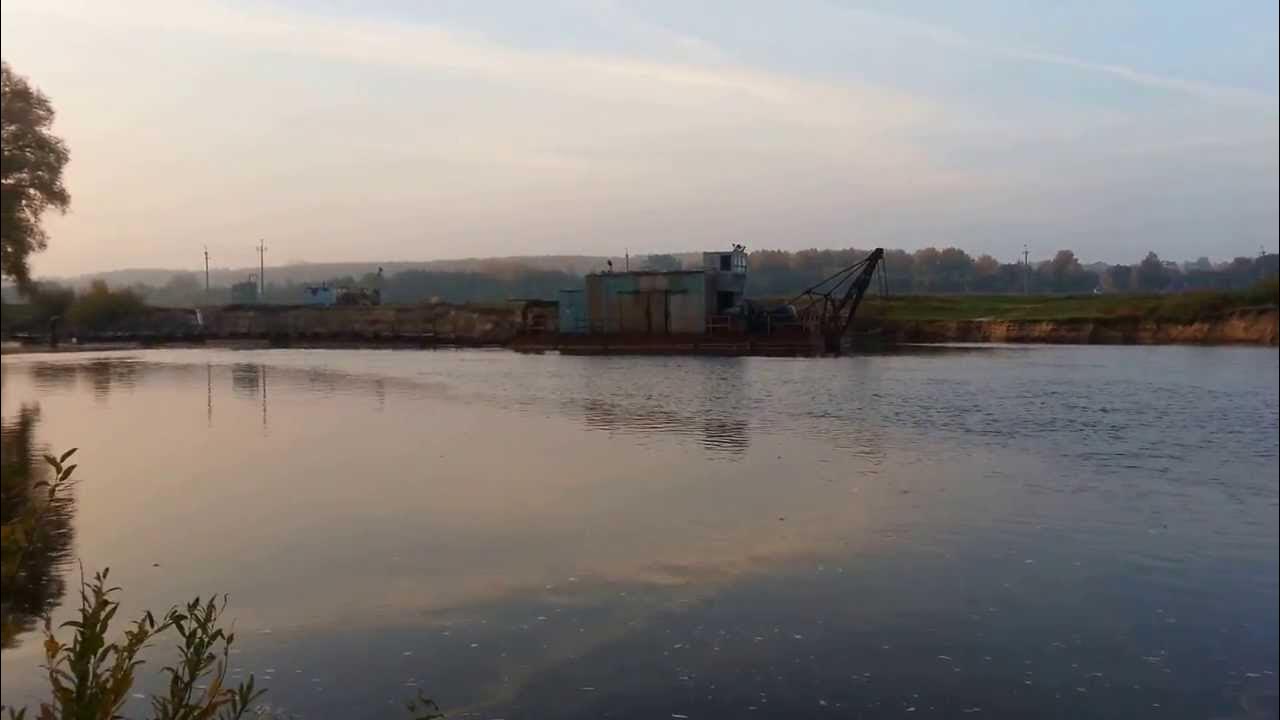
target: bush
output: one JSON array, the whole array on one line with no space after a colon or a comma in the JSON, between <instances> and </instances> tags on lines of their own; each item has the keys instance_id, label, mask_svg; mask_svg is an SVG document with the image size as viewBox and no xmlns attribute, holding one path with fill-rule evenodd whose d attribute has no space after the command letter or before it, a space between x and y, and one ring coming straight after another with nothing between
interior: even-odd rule
<instances>
[{"instance_id":1,"label":"bush","mask_svg":"<svg viewBox=\"0 0 1280 720\"><path fill-rule=\"evenodd\" d=\"M50 623L46 618L44 649L52 699L41 704L38 718L79 718L105 720L117 718L129 698L138 667L144 663L137 657L155 636L173 628L180 636L178 663L162 669L169 677L168 694L152 696L151 704L155 720L238 720L250 712L252 703L266 691L255 689L253 676L233 688L224 687L233 635L217 625L226 604L197 598L180 610L172 607L159 621L148 611L132 624L121 642L107 642L107 632L120 605L111 596L119 590L105 585L110 571L104 570L88 582L82 580L80 618L61 624L76 630L70 645L57 641ZM9 709L9 718L26 718L26 709Z\"/></svg>"},{"instance_id":2,"label":"bush","mask_svg":"<svg viewBox=\"0 0 1280 720\"><path fill-rule=\"evenodd\" d=\"M132 624L121 641L107 642L108 629L120 605L112 598L119 588L107 587L109 569L81 582L79 618L60 625L75 630L69 645L56 639L50 619L46 616L44 650L51 697L39 707L39 719L74 718L109 720L117 717L129 698L142 650L157 636L171 629L179 635L179 662L162 669L169 677L168 694L152 697L152 709L156 720L234 720L244 717L253 702L266 691L256 690L253 676L233 688L225 687L229 653L235 637L218 626L227 601L193 599L183 608L172 608L158 620L148 611ZM64 493L77 466L65 464L76 451L72 449L58 457L47 455L43 458L52 471L51 479L32 482L27 492L44 491L40 502L29 502L0 527L3 550L3 579L6 595L23 583L28 563L41 548L51 512L66 500ZM9 718L26 718L26 709L8 709Z\"/></svg>"},{"instance_id":3,"label":"bush","mask_svg":"<svg viewBox=\"0 0 1280 720\"><path fill-rule=\"evenodd\" d=\"M40 282L35 284L28 296L35 318L39 322L46 322L53 317L64 316L69 310L75 300L75 292L71 288L48 282Z\"/></svg>"},{"instance_id":4,"label":"bush","mask_svg":"<svg viewBox=\"0 0 1280 720\"><path fill-rule=\"evenodd\" d=\"M204 600L198 597L180 607L171 608L157 619L149 610L136 619L118 640L108 641L110 626L120 606L113 596L121 589L108 586L109 568L80 583L80 606L77 618L58 627L74 631L69 644L59 640L47 614L44 623L44 648L50 699L40 704L36 719L116 720L131 696L143 650L164 633L177 633L177 661L161 670L168 680L166 691L151 696L151 717L155 720L232 720L271 717L270 709L253 704L267 692L256 687L253 675L233 687L226 686L233 635L220 626L227 603L226 596ZM77 466L65 464L76 451L72 449L59 457L44 455L53 479L32 481L26 491L44 490L43 502L27 502L0 525L0 546L3 550L3 592L7 595L25 580L27 567L38 549L51 510L64 500L63 492ZM437 720L444 717L435 702L419 694L405 706L415 720ZM10 720L26 719L27 708L2 708Z\"/></svg>"},{"instance_id":5,"label":"bush","mask_svg":"<svg viewBox=\"0 0 1280 720\"><path fill-rule=\"evenodd\" d=\"M144 312L145 302L141 296L129 289L119 290L112 290L102 280L95 280L87 291L79 295L68 311L68 320L76 329L84 331L102 331L116 328L129 319Z\"/></svg>"},{"instance_id":6,"label":"bush","mask_svg":"<svg viewBox=\"0 0 1280 720\"><path fill-rule=\"evenodd\" d=\"M1255 283L1246 293L1251 303L1259 305L1280 305L1280 275L1272 275Z\"/></svg>"}]
</instances>

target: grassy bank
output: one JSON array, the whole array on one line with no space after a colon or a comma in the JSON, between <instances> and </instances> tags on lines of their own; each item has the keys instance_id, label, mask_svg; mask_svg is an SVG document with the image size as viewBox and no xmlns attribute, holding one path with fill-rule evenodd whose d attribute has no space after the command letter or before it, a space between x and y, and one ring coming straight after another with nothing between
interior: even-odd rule
<instances>
[{"instance_id":1,"label":"grassy bank","mask_svg":"<svg viewBox=\"0 0 1280 720\"><path fill-rule=\"evenodd\" d=\"M1062 321L1116 319L1134 319L1156 322L1187 323L1219 317L1226 313L1244 308L1276 306L1278 301L1277 285L1274 280L1248 291L1230 292L1199 292L1159 295L1117 295L1035 296L1012 295L898 296L885 299L874 297L867 300L859 311L859 319L897 322L980 320L1009 321Z\"/></svg>"}]
</instances>

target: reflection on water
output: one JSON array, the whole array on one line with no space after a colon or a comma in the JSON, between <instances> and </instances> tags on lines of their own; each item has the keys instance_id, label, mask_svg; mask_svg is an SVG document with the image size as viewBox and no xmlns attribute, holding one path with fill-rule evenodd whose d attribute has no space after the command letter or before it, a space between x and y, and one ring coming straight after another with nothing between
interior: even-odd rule
<instances>
[{"instance_id":1,"label":"reflection on water","mask_svg":"<svg viewBox=\"0 0 1280 720\"><path fill-rule=\"evenodd\" d=\"M237 363L231 367L232 386L237 396L248 399L257 399L260 394L261 379L263 374L261 365L244 363Z\"/></svg>"},{"instance_id":2,"label":"reflection on water","mask_svg":"<svg viewBox=\"0 0 1280 720\"><path fill-rule=\"evenodd\" d=\"M30 367L30 372L37 387L43 390L68 390L74 388L77 382L85 383L91 390L94 397L100 400L106 400L113 390L131 389L137 381L138 363L131 359L101 359L79 363L49 362L33 362Z\"/></svg>"},{"instance_id":3,"label":"reflection on water","mask_svg":"<svg viewBox=\"0 0 1280 720\"><path fill-rule=\"evenodd\" d=\"M645 386L652 378L630 378L619 372L583 375L581 390L563 393L560 407L566 414L580 417L589 429L645 435L655 432L697 439L704 449L721 452L729 456L741 454L750 444L749 397L745 383L744 366L738 358L726 358L723 364L698 367L698 372L679 371L657 379L661 387Z\"/></svg>"},{"instance_id":4,"label":"reflection on water","mask_svg":"<svg viewBox=\"0 0 1280 720\"><path fill-rule=\"evenodd\" d=\"M231 367L232 386L236 396L243 399L261 401L261 423L264 430L268 429L267 369L265 365L259 364L237 363Z\"/></svg>"},{"instance_id":5,"label":"reflection on water","mask_svg":"<svg viewBox=\"0 0 1280 720\"><path fill-rule=\"evenodd\" d=\"M612 432L654 433L659 432L691 435L699 438L704 448L732 453L744 451L749 445L749 426L744 417L734 417L732 406L713 407L707 402L695 402L695 418L688 418L681 414L657 409L640 409L619 405L603 399L588 399L580 404L580 413L587 428Z\"/></svg>"},{"instance_id":6,"label":"reflection on water","mask_svg":"<svg viewBox=\"0 0 1280 720\"><path fill-rule=\"evenodd\" d=\"M274 703L310 716L373 717L421 687L457 712L490 717L766 717L928 715L963 717L1274 717L1277 653L1280 368L1274 351L1183 348L1041 348L826 359L558 357L487 352L159 351L122 355L4 358L4 417L20 418L23 403L40 402L39 442L57 448L79 445L89 479L77 488L77 553L91 570L108 564L134 601L157 609L200 592L229 592L243 644L238 666L268 677ZM28 634L3 654L5 702L30 697L40 658Z\"/></svg>"},{"instance_id":7,"label":"reflection on water","mask_svg":"<svg viewBox=\"0 0 1280 720\"><path fill-rule=\"evenodd\" d=\"M12 647L23 633L30 631L41 618L59 603L65 593L64 570L69 560L73 533L72 529L73 499L65 492L50 501L44 488L51 478L51 471L41 458L42 452L35 440L35 428L40 419L39 406L23 405L13 418L5 418L0 427L0 519L4 526L3 568L0 586L0 628L3 648Z\"/></svg>"}]
</instances>

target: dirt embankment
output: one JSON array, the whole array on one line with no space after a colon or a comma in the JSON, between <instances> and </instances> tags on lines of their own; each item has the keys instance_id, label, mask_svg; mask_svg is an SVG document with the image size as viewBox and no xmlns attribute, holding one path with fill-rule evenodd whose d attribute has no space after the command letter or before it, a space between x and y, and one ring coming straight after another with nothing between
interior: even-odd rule
<instances>
[{"instance_id":1,"label":"dirt embankment","mask_svg":"<svg viewBox=\"0 0 1280 720\"><path fill-rule=\"evenodd\" d=\"M1276 345L1280 336L1280 309L1270 307L1242 309L1211 318L1184 322L1127 317L1050 320L999 320L995 319L884 321L879 331L886 339L898 342L987 342L1085 344L1227 344Z\"/></svg>"},{"instance_id":2,"label":"dirt embankment","mask_svg":"<svg viewBox=\"0 0 1280 720\"><path fill-rule=\"evenodd\" d=\"M284 338L350 340L354 341L396 338L418 338L472 344L505 344L515 336L519 316L511 310L439 304L413 306L292 307L214 308L202 309L206 335L210 338L277 337Z\"/></svg>"}]
</instances>

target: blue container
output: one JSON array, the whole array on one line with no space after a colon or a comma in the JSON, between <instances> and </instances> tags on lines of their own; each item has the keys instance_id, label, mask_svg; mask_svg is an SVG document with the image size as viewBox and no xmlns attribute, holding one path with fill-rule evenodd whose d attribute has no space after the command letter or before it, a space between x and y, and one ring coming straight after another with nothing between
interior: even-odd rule
<instances>
[{"instance_id":1,"label":"blue container","mask_svg":"<svg viewBox=\"0 0 1280 720\"><path fill-rule=\"evenodd\" d=\"M558 316L559 332L566 334L585 334L588 330L588 326L584 291L580 289L561 289L558 294Z\"/></svg>"}]
</instances>

